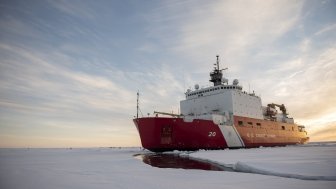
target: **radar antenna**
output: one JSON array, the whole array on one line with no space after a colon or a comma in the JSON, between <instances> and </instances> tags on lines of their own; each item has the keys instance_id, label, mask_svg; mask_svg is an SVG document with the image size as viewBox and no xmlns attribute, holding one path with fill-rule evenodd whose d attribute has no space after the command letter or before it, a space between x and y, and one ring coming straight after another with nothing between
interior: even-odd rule
<instances>
[{"instance_id":1,"label":"radar antenna","mask_svg":"<svg viewBox=\"0 0 336 189\"><path fill-rule=\"evenodd\" d=\"M212 72L210 72L210 77L211 79L209 81L214 83L214 86L221 85L222 81L223 74L222 73L223 70L227 70L229 68L219 69L219 55L216 55L217 58L215 66L217 67L214 67L214 71Z\"/></svg>"}]
</instances>

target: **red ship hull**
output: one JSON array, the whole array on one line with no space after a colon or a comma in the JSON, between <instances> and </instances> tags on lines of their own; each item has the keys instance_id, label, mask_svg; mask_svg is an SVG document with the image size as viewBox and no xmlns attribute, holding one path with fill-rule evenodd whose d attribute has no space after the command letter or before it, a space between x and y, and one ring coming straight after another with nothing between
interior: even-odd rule
<instances>
[{"instance_id":1,"label":"red ship hull","mask_svg":"<svg viewBox=\"0 0 336 189\"><path fill-rule=\"evenodd\" d=\"M236 148L249 148L263 146L282 146L296 144L302 144L308 141L307 133L300 131L296 124L285 123L234 116L234 126L227 126L233 128L234 133L229 132L227 136L223 132L223 126L216 125L212 120L207 120L195 119L191 122L186 122L181 118L155 117L139 118L133 120L139 132L141 140L142 146L148 150L157 152L160 151L183 150L213 149ZM241 145L233 146L230 143L229 138L232 134L236 134L241 142ZM245 123L244 125L238 123L238 121Z\"/></svg>"}]
</instances>

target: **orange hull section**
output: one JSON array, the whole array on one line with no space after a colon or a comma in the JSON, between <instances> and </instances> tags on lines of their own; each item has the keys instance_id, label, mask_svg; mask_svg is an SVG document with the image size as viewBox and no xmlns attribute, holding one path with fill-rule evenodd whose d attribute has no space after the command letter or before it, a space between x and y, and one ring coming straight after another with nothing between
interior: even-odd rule
<instances>
[{"instance_id":1,"label":"orange hull section","mask_svg":"<svg viewBox=\"0 0 336 189\"><path fill-rule=\"evenodd\" d=\"M266 120L262 120L244 117L234 116L234 124L245 144L245 147L273 146L280 146L294 144L303 144L308 142L309 138L306 132L300 132L296 124L292 124L272 121ZM245 125L240 126L238 121L242 121Z\"/></svg>"}]
</instances>

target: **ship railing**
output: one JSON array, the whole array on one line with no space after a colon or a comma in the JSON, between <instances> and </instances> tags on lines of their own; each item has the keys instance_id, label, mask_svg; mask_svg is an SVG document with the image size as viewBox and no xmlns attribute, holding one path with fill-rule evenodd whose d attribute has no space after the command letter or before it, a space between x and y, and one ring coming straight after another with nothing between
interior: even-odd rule
<instances>
[{"instance_id":1,"label":"ship railing","mask_svg":"<svg viewBox=\"0 0 336 189\"><path fill-rule=\"evenodd\" d=\"M154 114L158 115L158 114L171 116L174 117L180 118L182 116L178 114L175 114L171 113L163 112L154 111Z\"/></svg>"}]
</instances>

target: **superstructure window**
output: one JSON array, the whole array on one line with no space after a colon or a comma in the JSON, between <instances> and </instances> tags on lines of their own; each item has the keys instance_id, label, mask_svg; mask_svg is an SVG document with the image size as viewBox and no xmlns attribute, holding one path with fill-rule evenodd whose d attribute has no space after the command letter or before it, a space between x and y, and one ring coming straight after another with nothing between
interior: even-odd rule
<instances>
[{"instance_id":1,"label":"superstructure window","mask_svg":"<svg viewBox=\"0 0 336 189\"><path fill-rule=\"evenodd\" d=\"M238 125L241 126L243 126L243 121L238 121Z\"/></svg>"},{"instance_id":2,"label":"superstructure window","mask_svg":"<svg viewBox=\"0 0 336 189\"><path fill-rule=\"evenodd\" d=\"M249 125L253 125L253 123L252 122L248 122Z\"/></svg>"},{"instance_id":3,"label":"superstructure window","mask_svg":"<svg viewBox=\"0 0 336 189\"><path fill-rule=\"evenodd\" d=\"M285 126L281 126L283 131L284 129L285 131Z\"/></svg>"},{"instance_id":4,"label":"superstructure window","mask_svg":"<svg viewBox=\"0 0 336 189\"><path fill-rule=\"evenodd\" d=\"M302 126L298 126L299 133L300 132L305 132L305 128Z\"/></svg>"},{"instance_id":5,"label":"superstructure window","mask_svg":"<svg viewBox=\"0 0 336 189\"><path fill-rule=\"evenodd\" d=\"M256 122L257 126L261 126L261 123L257 123Z\"/></svg>"}]
</instances>

